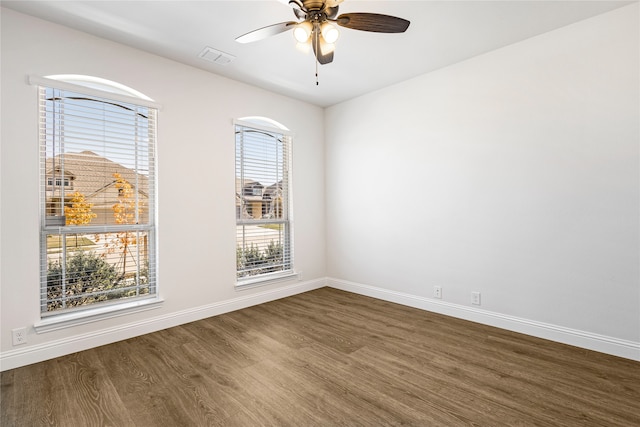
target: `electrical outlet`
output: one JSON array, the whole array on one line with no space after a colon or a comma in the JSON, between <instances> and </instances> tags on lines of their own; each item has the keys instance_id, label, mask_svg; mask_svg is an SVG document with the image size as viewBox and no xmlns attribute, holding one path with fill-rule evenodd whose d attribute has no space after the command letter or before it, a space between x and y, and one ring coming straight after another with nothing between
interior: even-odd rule
<instances>
[{"instance_id":1,"label":"electrical outlet","mask_svg":"<svg viewBox=\"0 0 640 427\"><path fill-rule=\"evenodd\" d=\"M473 305L481 305L481 293L479 292L472 292L472 301L471 301Z\"/></svg>"},{"instance_id":2,"label":"electrical outlet","mask_svg":"<svg viewBox=\"0 0 640 427\"><path fill-rule=\"evenodd\" d=\"M434 298L441 299L442 297L442 287L440 286L434 286L433 293Z\"/></svg>"},{"instance_id":3,"label":"electrical outlet","mask_svg":"<svg viewBox=\"0 0 640 427\"><path fill-rule=\"evenodd\" d=\"M17 328L12 330L12 344L15 346L28 343L27 342L27 332L26 328Z\"/></svg>"}]
</instances>

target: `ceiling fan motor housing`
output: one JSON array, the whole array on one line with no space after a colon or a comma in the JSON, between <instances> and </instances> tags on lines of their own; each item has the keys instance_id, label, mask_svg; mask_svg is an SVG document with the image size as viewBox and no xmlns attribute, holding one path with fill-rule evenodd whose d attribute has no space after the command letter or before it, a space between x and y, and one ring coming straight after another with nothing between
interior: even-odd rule
<instances>
[{"instance_id":1,"label":"ceiling fan motor housing","mask_svg":"<svg viewBox=\"0 0 640 427\"><path fill-rule=\"evenodd\" d=\"M308 11L318 10L318 11L322 10L325 6L325 1L304 0L302 2L304 6L304 8Z\"/></svg>"}]
</instances>

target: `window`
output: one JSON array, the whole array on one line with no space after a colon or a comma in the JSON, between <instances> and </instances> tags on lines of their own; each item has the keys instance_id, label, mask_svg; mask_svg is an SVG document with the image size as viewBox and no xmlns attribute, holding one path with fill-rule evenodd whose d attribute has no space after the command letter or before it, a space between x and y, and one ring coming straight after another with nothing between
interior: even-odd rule
<instances>
[{"instance_id":1,"label":"window","mask_svg":"<svg viewBox=\"0 0 640 427\"><path fill-rule=\"evenodd\" d=\"M155 253L155 161L156 109L143 100L111 90L104 92L105 80L100 81L97 90L95 81L87 88L41 78L39 89L39 122L41 189L40 193L41 221L41 312L44 316L156 296Z\"/></svg>"},{"instance_id":2,"label":"window","mask_svg":"<svg viewBox=\"0 0 640 427\"><path fill-rule=\"evenodd\" d=\"M60 178L55 178L55 186L60 186L64 184L64 187L72 187L71 181L70 178L64 178L64 180ZM54 178L50 175L47 179L47 185L48 187L52 187L54 182Z\"/></svg>"},{"instance_id":3,"label":"window","mask_svg":"<svg viewBox=\"0 0 640 427\"><path fill-rule=\"evenodd\" d=\"M238 122L235 129L236 139L236 217L237 247L236 251L237 279L239 285L286 275L293 273L292 259L290 191L289 165L291 156L291 137L283 130L260 125L253 123Z\"/></svg>"}]
</instances>

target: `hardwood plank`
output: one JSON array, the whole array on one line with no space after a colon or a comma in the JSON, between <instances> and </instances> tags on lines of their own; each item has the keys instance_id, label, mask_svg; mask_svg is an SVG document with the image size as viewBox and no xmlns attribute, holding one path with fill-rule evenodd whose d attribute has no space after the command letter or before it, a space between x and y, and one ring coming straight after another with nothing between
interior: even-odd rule
<instances>
[{"instance_id":1,"label":"hardwood plank","mask_svg":"<svg viewBox=\"0 0 640 427\"><path fill-rule=\"evenodd\" d=\"M54 401L53 406L59 408L60 413L56 425L65 426L94 425L98 426L117 425L131 425L132 421L128 412L119 409L123 404L116 392L109 378L109 374L104 370L96 356L96 349L77 353L57 359L45 369L51 369L54 376L54 387L50 392L53 396ZM38 403L31 401L32 405Z\"/></svg>"},{"instance_id":2,"label":"hardwood plank","mask_svg":"<svg viewBox=\"0 0 640 427\"><path fill-rule=\"evenodd\" d=\"M458 426L640 426L640 363L328 288L324 288L280 300L2 373L1 426L67 426L102 425L125 426Z\"/></svg>"},{"instance_id":3,"label":"hardwood plank","mask_svg":"<svg viewBox=\"0 0 640 427\"><path fill-rule=\"evenodd\" d=\"M156 425L182 425L186 426L201 425L224 425L223 421L229 414L225 404L228 399L223 399L218 383L200 366L193 361L193 353L187 350L197 343L183 326L165 330L160 334L149 334L137 339L143 347L131 355L140 365L145 364L151 376L156 379L157 385L150 390L151 393L159 393L156 400L161 404L167 405L168 418Z\"/></svg>"},{"instance_id":4,"label":"hardwood plank","mask_svg":"<svg viewBox=\"0 0 640 427\"><path fill-rule=\"evenodd\" d=\"M325 312L319 313L303 305L296 304L296 300L286 298L278 301L278 304L266 303L259 308L267 315L283 319L296 319L296 323L304 325L304 332L307 337L313 337L313 342L318 342L336 349L345 353L350 353L365 345L356 335L347 331L338 324L333 324L331 328L324 327Z\"/></svg>"},{"instance_id":5,"label":"hardwood plank","mask_svg":"<svg viewBox=\"0 0 640 427\"><path fill-rule=\"evenodd\" d=\"M174 401L172 381L164 381L165 375L152 368L153 356L144 357L144 344L139 340L129 340L104 347L100 355L103 364L110 377L116 391L122 400L124 409L131 414L133 425L160 425L169 421L174 425L187 425L191 421L182 417L179 412L174 410Z\"/></svg>"},{"instance_id":6,"label":"hardwood plank","mask_svg":"<svg viewBox=\"0 0 640 427\"><path fill-rule=\"evenodd\" d=\"M230 318L244 325L252 331L269 337L283 344L292 349L299 349L310 345L312 341L307 337L305 333L301 333L295 319L270 316L269 322L263 322L263 319L266 314L259 305L249 310L241 310L225 314Z\"/></svg>"},{"instance_id":7,"label":"hardwood plank","mask_svg":"<svg viewBox=\"0 0 640 427\"><path fill-rule=\"evenodd\" d=\"M17 426L20 419L25 418L32 421L33 426L49 426L58 424L59 412L55 400L56 396L54 387L52 383L52 373L46 370L47 363L39 363L30 366L30 370L12 370L2 374L2 390L0 402L1 413L0 426Z\"/></svg>"},{"instance_id":8,"label":"hardwood plank","mask_svg":"<svg viewBox=\"0 0 640 427\"><path fill-rule=\"evenodd\" d=\"M312 378L319 382L318 387L327 391L329 396L335 399L333 403L347 414L346 420L351 420L354 414L359 414L358 419L365 425L392 425L398 423L415 423L419 425L451 425L452 421L460 419L433 406L425 410L417 405L405 383L401 381L393 382L384 373L377 369L368 369L363 363L360 356L344 357L334 349L322 346L317 346L306 350L286 364L291 369L296 369L304 372L307 378Z\"/></svg>"}]
</instances>

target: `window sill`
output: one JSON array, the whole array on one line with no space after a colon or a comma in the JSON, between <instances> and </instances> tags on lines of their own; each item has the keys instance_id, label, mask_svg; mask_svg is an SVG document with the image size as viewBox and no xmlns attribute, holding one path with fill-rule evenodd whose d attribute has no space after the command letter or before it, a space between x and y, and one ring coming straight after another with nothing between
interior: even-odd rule
<instances>
[{"instance_id":1,"label":"window sill","mask_svg":"<svg viewBox=\"0 0 640 427\"><path fill-rule=\"evenodd\" d=\"M237 281L235 286L236 290L244 290L267 285L288 280L296 278L294 279L300 280L301 277L299 272L291 271L281 273L251 278Z\"/></svg>"},{"instance_id":2,"label":"window sill","mask_svg":"<svg viewBox=\"0 0 640 427\"><path fill-rule=\"evenodd\" d=\"M42 319L41 321L34 324L34 328L37 334L49 332L68 328L98 321L150 310L160 308L164 300L158 297L141 300L133 301L120 304L106 306L56 315Z\"/></svg>"}]
</instances>

